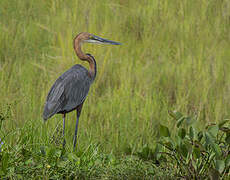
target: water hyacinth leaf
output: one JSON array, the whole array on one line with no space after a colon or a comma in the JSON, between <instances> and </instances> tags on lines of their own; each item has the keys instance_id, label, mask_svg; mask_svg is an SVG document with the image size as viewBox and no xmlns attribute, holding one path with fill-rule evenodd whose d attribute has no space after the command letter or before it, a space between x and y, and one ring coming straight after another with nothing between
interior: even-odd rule
<instances>
[{"instance_id":1,"label":"water hyacinth leaf","mask_svg":"<svg viewBox=\"0 0 230 180\"><path fill-rule=\"evenodd\" d=\"M187 125L190 125L194 123L195 122L195 118L189 116L185 118Z\"/></svg>"},{"instance_id":2,"label":"water hyacinth leaf","mask_svg":"<svg viewBox=\"0 0 230 180\"><path fill-rule=\"evenodd\" d=\"M213 138L207 131L205 134L205 141L206 145L212 145L214 142Z\"/></svg>"},{"instance_id":3,"label":"water hyacinth leaf","mask_svg":"<svg viewBox=\"0 0 230 180\"><path fill-rule=\"evenodd\" d=\"M230 121L230 119L226 119L222 121L218 124L219 128L223 127L226 123Z\"/></svg>"},{"instance_id":4,"label":"water hyacinth leaf","mask_svg":"<svg viewBox=\"0 0 230 180\"><path fill-rule=\"evenodd\" d=\"M178 132L178 136L182 138L180 139L184 139L184 138L186 135L186 130L184 128L180 128Z\"/></svg>"},{"instance_id":5,"label":"water hyacinth leaf","mask_svg":"<svg viewBox=\"0 0 230 180\"><path fill-rule=\"evenodd\" d=\"M211 180L219 180L220 178L220 176L219 172L215 169L214 168L210 168L209 171L209 176Z\"/></svg>"},{"instance_id":6,"label":"water hyacinth leaf","mask_svg":"<svg viewBox=\"0 0 230 180\"><path fill-rule=\"evenodd\" d=\"M186 118L182 117L177 121L177 128L179 128L184 120Z\"/></svg>"},{"instance_id":7,"label":"water hyacinth leaf","mask_svg":"<svg viewBox=\"0 0 230 180\"><path fill-rule=\"evenodd\" d=\"M208 128L208 132L214 137L216 137L218 133L219 129L218 125L212 125L214 126L209 126Z\"/></svg>"},{"instance_id":8,"label":"water hyacinth leaf","mask_svg":"<svg viewBox=\"0 0 230 180\"><path fill-rule=\"evenodd\" d=\"M160 124L160 126L159 130L160 136L169 137L170 137L170 133L168 127L164 126Z\"/></svg>"},{"instance_id":9,"label":"water hyacinth leaf","mask_svg":"<svg viewBox=\"0 0 230 180\"><path fill-rule=\"evenodd\" d=\"M217 157L219 157L223 154L222 153L221 149L218 144L214 143L210 145L212 146L211 147L212 149L215 153Z\"/></svg>"},{"instance_id":10,"label":"water hyacinth leaf","mask_svg":"<svg viewBox=\"0 0 230 180\"><path fill-rule=\"evenodd\" d=\"M192 141L194 139L195 131L193 127L191 126L189 129L189 136Z\"/></svg>"},{"instance_id":11,"label":"water hyacinth leaf","mask_svg":"<svg viewBox=\"0 0 230 180\"><path fill-rule=\"evenodd\" d=\"M225 160L225 165L226 167L230 166L230 153Z\"/></svg>"},{"instance_id":12,"label":"water hyacinth leaf","mask_svg":"<svg viewBox=\"0 0 230 180\"><path fill-rule=\"evenodd\" d=\"M183 114L179 112L174 110L175 111L169 111L169 115L174 118L174 119L178 121L183 115L181 115Z\"/></svg>"},{"instance_id":13,"label":"water hyacinth leaf","mask_svg":"<svg viewBox=\"0 0 230 180\"><path fill-rule=\"evenodd\" d=\"M225 167L225 162L222 160L217 160L215 166L216 169L220 174L224 171Z\"/></svg>"},{"instance_id":14,"label":"water hyacinth leaf","mask_svg":"<svg viewBox=\"0 0 230 180\"><path fill-rule=\"evenodd\" d=\"M219 156L217 157L221 156L222 152L221 149L218 144L215 143L215 140L213 136L208 133L210 132L206 132L205 135L205 141L206 145L210 145L212 149L216 155L217 156Z\"/></svg>"}]
</instances>

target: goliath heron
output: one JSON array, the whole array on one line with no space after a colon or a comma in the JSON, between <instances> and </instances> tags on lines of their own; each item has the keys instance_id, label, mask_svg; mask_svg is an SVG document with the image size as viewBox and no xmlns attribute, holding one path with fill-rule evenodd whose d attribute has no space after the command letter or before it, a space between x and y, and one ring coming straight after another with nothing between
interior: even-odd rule
<instances>
[{"instance_id":1,"label":"goliath heron","mask_svg":"<svg viewBox=\"0 0 230 180\"><path fill-rule=\"evenodd\" d=\"M86 32L82 32L75 37L73 43L74 49L76 53L80 60L89 62L89 70L79 64L74 65L74 66L62 74L55 82L51 88L49 92L46 100L43 115L44 122L55 114L63 114L63 138L65 131L65 121L66 113L76 110L77 116L74 136L73 143L75 149L77 139L78 123L82 108L84 102L88 93L89 89L95 78L97 73L96 62L94 58L91 54L84 54L81 49L81 45L85 42L90 43L109 44L116 45L120 45L120 43L105 39L99 37ZM65 146L65 137L63 141L63 146Z\"/></svg>"}]
</instances>

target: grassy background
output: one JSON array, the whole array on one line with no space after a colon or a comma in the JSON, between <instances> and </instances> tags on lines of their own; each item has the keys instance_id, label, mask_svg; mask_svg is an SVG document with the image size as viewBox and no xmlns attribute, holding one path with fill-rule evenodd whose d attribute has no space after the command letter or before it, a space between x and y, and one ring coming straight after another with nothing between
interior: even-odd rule
<instances>
[{"instance_id":1,"label":"grassy background","mask_svg":"<svg viewBox=\"0 0 230 180\"><path fill-rule=\"evenodd\" d=\"M1 138L14 149L16 144L34 147L50 143L49 139L56 131L56 125L62 125L62 117L57 115L44 124L42 118L43 105L50 87L61 74L73 65L80 62L74 52L72 45L73 38L80 32L86 31L96 35L123 43L121 46L84 45L84 51L93 54L98 64L98 74L84 105L79 125L78 144L80 149L84 149L91 143L99 143L105 152L123 153L129 146L136 150L146 144L153 147L157 133L157 124L160 122L174 128L174 124L168 116L168 110L178 110L187 114L196 115L200 120L196 125L200 127L207 123L216 122L230 116L230 2L226 0L201 0L190 1L170 0L160 1L106 0L94 1L86 0L82 1L74 0L25 0L21 1L13 0L0 0L0 114L3 121L1 132ZM72 139L74 130L76 114L73 112L68 114L66 127L67 147L72 148ZM89 66L83 62L83 66Z\"/></svg>"}]
</instances>

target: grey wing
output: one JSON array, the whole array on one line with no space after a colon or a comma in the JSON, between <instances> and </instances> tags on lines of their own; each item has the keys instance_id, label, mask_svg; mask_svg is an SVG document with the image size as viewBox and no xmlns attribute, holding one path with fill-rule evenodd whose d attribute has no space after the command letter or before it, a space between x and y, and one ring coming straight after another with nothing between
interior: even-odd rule
<instances>
[{"instance_id":1,"label":"grey wing","mask_svg":"<svg viewBox=\"0 0 230 180\"><path fill-rule=\"evenodd\" d=\"M75 65L56 80L49 93L45 104L43 115L43 119L46 120L55 114L59 112L67 112L71 111L84 101L87 95L92 81L91 80L88 74L88 71L83 66L79 65Z\"/></svg>"}]
</instances>

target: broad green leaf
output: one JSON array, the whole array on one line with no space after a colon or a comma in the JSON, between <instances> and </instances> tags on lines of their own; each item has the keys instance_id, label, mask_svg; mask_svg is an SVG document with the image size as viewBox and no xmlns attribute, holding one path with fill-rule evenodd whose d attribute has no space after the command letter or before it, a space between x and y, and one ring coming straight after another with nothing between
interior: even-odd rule
<instances>
[{"instance_id":1,"label":"broad green leaf","mask_svg":"<svg viewBox=\"0 0 230 180\"><path fill-rule=\"evenodd\" d=\"M191 126L189 129L189 136L192 141L194 139L195 131L193 127Z\"/></svg>"},{"instance_id":2,"label":"broad green leaf","mask_svg":"<svg viewBox=\"0 0 230 180\"><path fill-rule=\"evenodd\" d=\"M186 118L182 117L177 121L177 128L179 128L184 120Z\"/></svg>"},{"instance_id":3,"label":"broad green leaf","mask_svg":"<svg viewBox=\"0 0 230 180\"><path fill-rule=\"evenodd\" d=\"M222 121L218 124L219 128L223 127L226 123L230 121L230 119L226 119Z\"/></svg>"},{"instance_id":4,"label":"broad green leaf","mask_svg":"<svg viewBox=\"0 0 230 180\"><path fill-rule=\"evenodd\" d=\"M219 180L220 178L220 176L219 172L215 169L214 168L210 168L209 171L209 176L211 180Z\"/></svg>"},{"instance_id":5,"label":"broad green leaf","mask_svg":"<svg viewBox=\"0 0 230 180\"><path fill-rule=\"evenodd\" d=\"M214 137L216 137L218 133L219 129L218 125L213 125L208 127L208 132Z\"/></svg>"},{"instance_id":6,"label":"broad green leaf","mask_svg":"<svg viewBox=\"0 0 230 180\"><path fill-rule=\"evenodd\" d=\"M183 140L186 135L186 130L184 128L180 128L178 132L178 136L182 138Z\"/></svg>"},{"instance_id":7,"label":"broad green leaf","mask_svg":"<svg viewBox=\"0 0 230 180\"><path fill-rule=\"evenodd\" d=\"M212 149L215 153L217 157L219 157L223 154L222 153L221 149L218 144L214 143L210 145L212 146L211 147Z\"/></svg>"},{"instance_id":8,"label":"broad green leaf","mask_svg":"<svg viewBox=\"0 0 230 180\"><path fill-rule=\"evenodd\" d=\"M214 142L214 140L212 136L207 132L205 132L205 141L206 145L212 145Z\"/></svg>"},{"instance_id":9,"label":"broad green leaf","mask_svg":"<svg viewBox=\"0 0 230 180\"><path fill-rule=\"evenodd\" d=\"M169 115L173 117L174 119L178 121L181 117L183 117L182 113L181 113L177 111L169 111Z\"/></svg>"},{"instance_id":10,"label":"broad green leaf","mask_svg":"<svg viewBox=\"0 0 230 180\"><path fill-rule=\"evenodd\" d=\"M196 120L192 117L187 117L185 118L187 125L190 125L194 123L195 121Z\"/></svg>"},{"instance_id":11,"label":"broad green leaf","mask_svg":"<svg viewBox=\"0 0 230 180\"><path fill-rule=\"evenodd\" d=\"M230 153L225 160L225 165L226 167L230 166Z\"/></svg>"},{"instance_id":12,"label":"broad green leaf","mask_svg":"<svg viewBox=\"0 0 230 180\"><path fill-rule=\"evenodd\" d=\"M164 126L160 124L159 133L160 131L160 136L169 137L170 137L170 133L168 127Z\"/></svg>"},{"instance_id":13,"label":"broad green leaf","mask_svg":"<svg viewBox=\"0 0 230 180\"><path fill-rule=\"evenodd\" d=\"M222 160L217 160L215 166L216 170L221 174L224 170L225 166L225 162Z\"/></svg>"}]
</instances>

